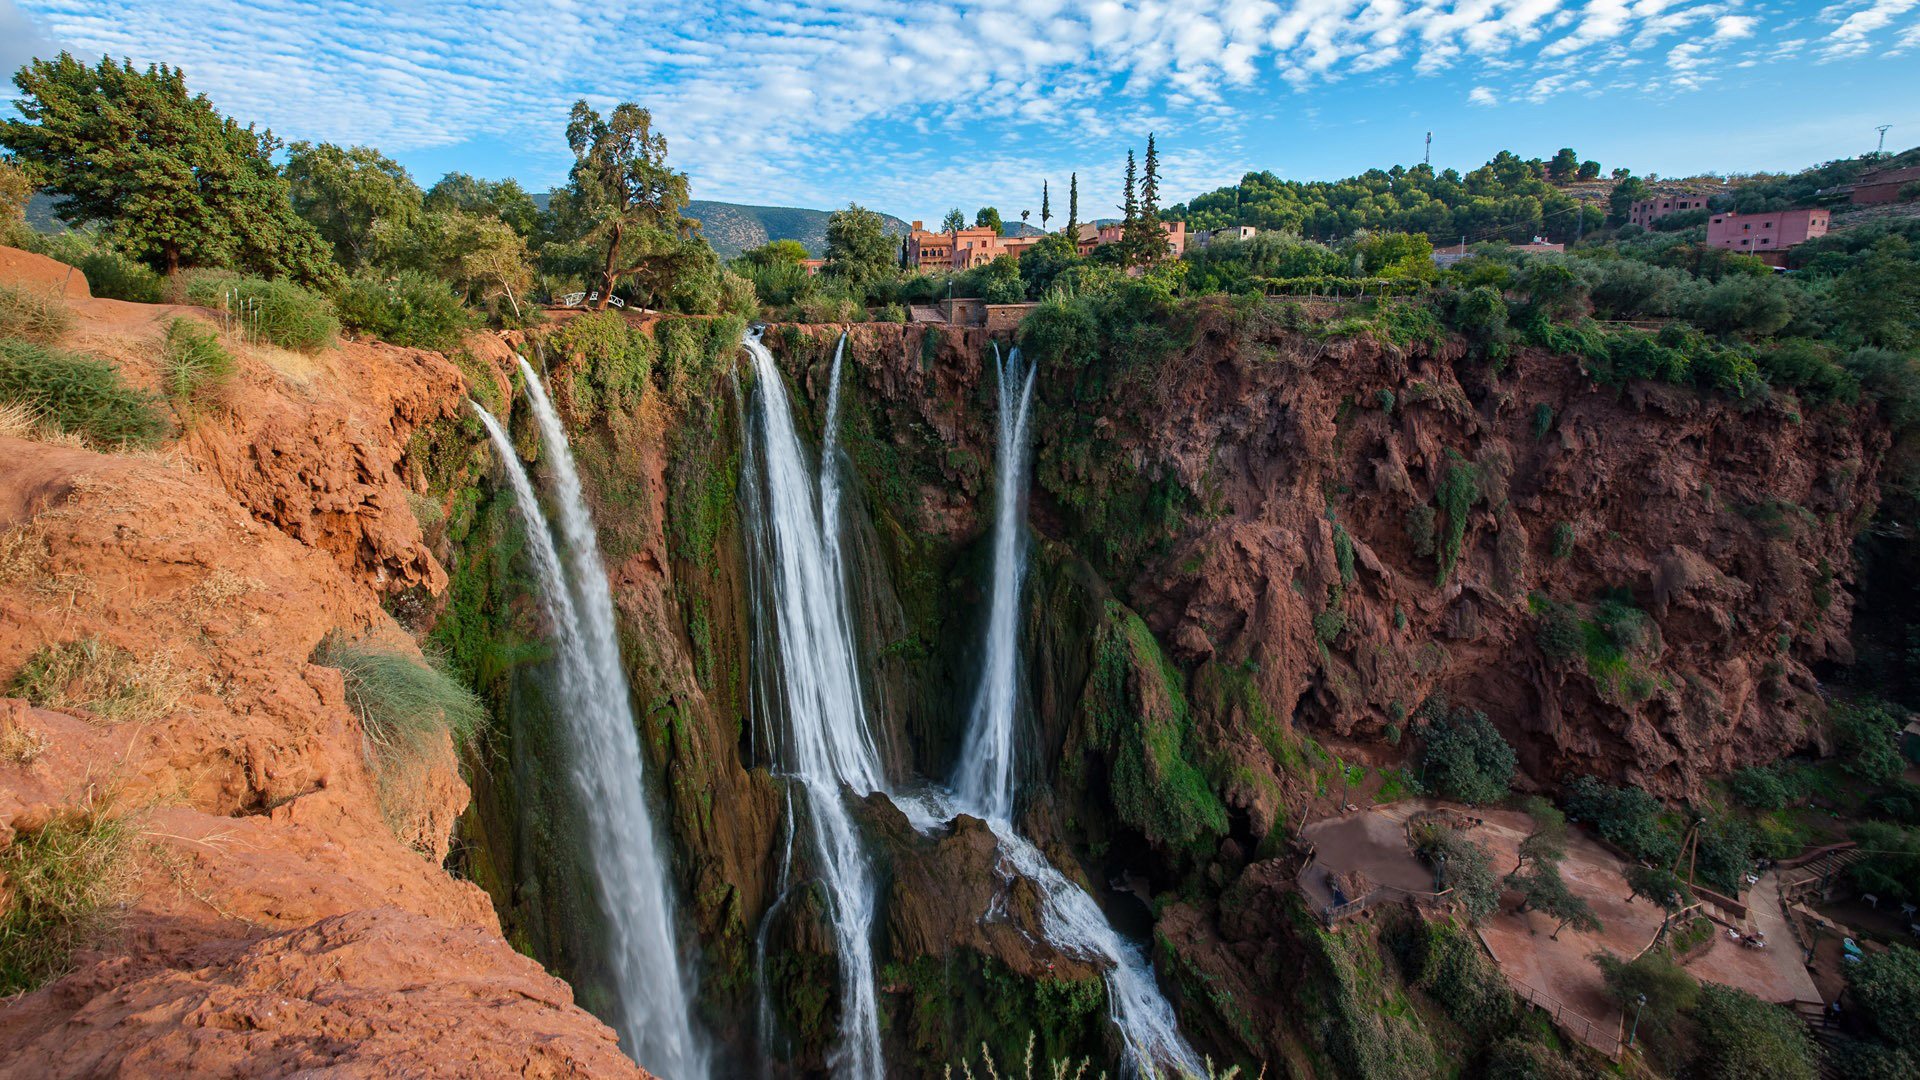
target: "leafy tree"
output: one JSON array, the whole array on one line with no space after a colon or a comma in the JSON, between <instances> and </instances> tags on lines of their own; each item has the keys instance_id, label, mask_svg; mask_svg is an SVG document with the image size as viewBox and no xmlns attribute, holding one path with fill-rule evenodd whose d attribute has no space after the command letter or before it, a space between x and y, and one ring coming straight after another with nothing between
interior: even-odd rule
<instances>
[{"instance_id":1,"label":"leafy tree","mask_svg":"<svg viewBox=\"0 0 1920 1080\"><path fill-rule=\"evenodd\" d=\"M12 161L0 158L0 236L4 236L10 227L19 225L24 222L25 209L33 193L33 186L25 171Z\"/></svg>"},{"instance_id":2,"label":"leafy tree","mask_svg":"<svg viewBox=\"0 0 1920 1080\"><path fill-rule=\"evenodd\" d=\"M1571 148L1561 148L1548 163L1547 168L1549 178L1556 181L1565 181L1571 179L1579 171L1580 163L1577 153Z\"/></svg>"},{"instance_id":3,"label":"leafy tree","mask_svg":"<svg viewBox=\"0 0 1920 1080\"><path fill-rule=\"evenodd\" d=\"M292 205L333 246L337 260L350 271L356 271L387 256L406 241L406 234L419 224L423 195L402 166L370 147L342 147L332 144L300 141L289 145L286 172Z\"/></svg>"},{"instance_id":4,"label":"leafy tree","mask_svg":"<svg viewBox=\"0 0 1920 1080\"><path fill-rule=\"evenodd\" d=\"M1534 829L1518 845L1518 859L1514 872L1516 873L1529 862L1556 862L1565 855L1567 836L1567 825L1565 815L1549 801L1541 796L1533 795L1523 800L1521 808L1531 820Z\"/></svg>"},{"instance_id":5,"label":"leafy tree","mask_svg":"<svg viewBox=\"0 0 1920 1080\"><path fill-rule=\"evenodd\" d=\"M1844 325L1864 344L1902 350L1920 343L1920 255L1904 237L1889 234L1881 239L1850 269L1835 282L1834 299L1836 310Z\"/></svg>"},{"instance_id":6,"label":"leafy tree","mask_svg":"<svg viewBox=\"0 0 1920 1080\"><path fill-rule=\"evenodd\" d=\"M101 224L113 246L167 273L194 266L230 267L269 277L289 277L309 285L331 282L338 273L319 234L292 211L286 181L270 160L280 143L269 133L218 115L205 95L190 96L181 70L158 65L141 72L105 58L92 68L63 53L55 60L34 60L15 74L17 119L0 120L0 143L11 148L41 186L61 198L55 210L69 225Z\"/></svg>"},{"instance_id":7,"label":"leafy tree","mask_svg":"<svg viewBox=\"0 0 1920 1080\"><path fill-rule=\"evenodd\" d=\"M1920 831L1904 828L1890 823L1869 821L1855 826L1851 833L1865 856L1848 868L1848 876L1856 888L1888 900L1903 902L1920 902Z\"/></svg>"},{"instance_id":8,"label":"leafy tree","mask_svg":"<svg viewBox=\"0 0 1920 1080\"><path fill-rule=\"evenodd\" d=\"M1467 838L1457 830L1437 825L1428 825L1416 834L1416 854L1434 870L1437 889L1450 889L1471 923L1482 922L1497 910L1500 886L1485 848Z\"/></svg>"},{"instance_id":9,"label":"leafy tree","mask_svg":"<svg viewBox=\"0 0 1920 1080\"><path fill-rule=\"evenodd\" d=\"M976 213L974 224L976 228L991 228L996 235L1004 235L1004 224L1001 216L997 208L989 206L980 208Z\"/></svg>"},{"instance_id":10,"label":"leafy tree","mask_svg":"<svg viewBox=\"0 0 1920 1080\"><path fill-rule=\"evenodd\" d=\"M458 171L445 175L425 193L424 208L428 211L457 211L498 217L523 238L532 238L541 227L543 215L538 205L516 180L487 181Z\"/></svg>"},{"instance_id":11,"label":"leafy tree","mask_svg":"<svg viewBox=\"0 0 1920 1080\"><path fill-rule=\"evenodd\" d=\"M894 242L886 236L881 215L851 202L847 208L830 215L827 226L827 246L823 273L863 291L875 283L893 275L895 269Z\"/></svg>"},{"instance_id":12,"label":"leafy tree","mask_svg":"<svg viewBox=\"0 0 1920 1080\"><path fill-rule=\"evenodd\" d=\"M1063 273L1081 262L1076 245L1070 236L1064 233L1049 233L1023 252L1018 261L1018 270L1025 287L1025 296L1031 300L1041 299Z\"/></svg>"},{"instance_id":13,"label":"leafy tree","mask_svg":"<svg viewBox=\"0 0 1920 1080\"><path fill-rule=\"evenodd\" d=\"M595 308L603 311L622 281L637 278L648 293L666 293L674 276L699 259L689 248L706 246L692 235L694 226L679 213L689 197L687 177L668 167L666 138L654 130L651 112L630 102L617 105L605 119L582 99L572 107L566 134L574 159L564 206L574 232L600 247Z\"/></svg>"},{"instance_id":14,"label":"leafy tree","mask_svg":"<svg viewBox=\"0 0 1920 1080\"><path fill-rule=\"evenodd\" d=\"M1632 204L1651 197L1651 192L1644 182L1630 175L1620 176L1621 170L1616 170L1617 181L1609 196L1609 222L1616 225L1627 223Z\"/></svg>"},{"instance_id":15,"label":"leafy tree","mask_svg":"<svg viewBox=\"0 0 1920 1080\"><path fill-rule=\"evenodd\" d=\"M1151 222L1159 222L1159 170L1155 135L1150 132L1148 137L1144 161L1140 201L1140 215Z\"/></svg>"},{"instance_id":16,"label":"leafy tree","mask_svg":"<svg viewBox=\"0 0 1920 1080\"><path fill-rule=\"evenodd\" d=\"M1571 891L1554 860L1539 860L1524 872L1516 871L1506 877L1505 884L1521 893L1522 902L1517 911L1540 910L1559 921L1550 937L1555 940L1562 929L1570 925L1578 931L1595 932L1601 930L1601 924L1589 903Z\"/></svg>"},{"instance_id":17,"label":"leafy tree","mask_svg":"<svg viewBox=\"0 0 1920 1080\"><path fill-rule=\"evenodd\" d=\"M1707 1080L1813 1080L1817 1075L1817 1051L1803 1026L1790 1011L1767 1003L1745 991L1710 983L1702 985L1692 1016L1694 1033L1691 1074Z\"/></svg>"},{"instance_id":18,"label":"leafy tree","mask_svg":"<svg viewBox=\"0 0 1920 1080\"><path fill-rule=\"evenodd\" d=\"M949 210L945 216L943 223L942 231L951 234L956 234L967 227L964 213L957 207Z\"/></svg>"},{"instance_id":19,"label":"leafy tree","mask_svg":"<svg viewBox=\"0 0 1920 1080\"><path fill-rule=\"evenodd\" d=\"M1590 822L1604 838L1626 850L1632 856L1658 864L1669 864L1679 851L1678 839L1660 823L1663 806L1652 796L1638 787L1616 788L1603 784L1591 777L1579 777L1568 786L1564 804L1571 819Z\"/></svg>"},{"instance_id":20,"label":"leafy tree","mask_svg":"<svg viewBox=\"0 0 1920 1080\"><path fill-rule=\"evenodd\" d=\"M1870 955L1862 963L1845 966L1848 992L1856 1011L1873 1033L1886 1043L1915 1055L1920 1055L1920 994L1920 950L1896 944L1885 951Z\"/></svg>"},{"instance_id":21,"label":"leafy tree","mask_svg":"<svg viewBox=\"0 0 1920 1080\"><path fill-rule=\"evenodd\" d=\"M1601 165L1596 161L1590 159L1581 162L1577 172L1577 178L1583 181L1597 179L1601 171Z\"/></svg>"},{"instance_id":22,"label":"leafy tree","mask_svg":"<svg viewBox=\"0 0 1920 1080\"><path fill-rule=\"evenodd\" d=\"M1609 996L1626 1009L1634 1010L1643 994L1647 1001L1640 1009L1640 1024L1666 1030L1682 1015L1693 1009L1699 999L1700 985L1666 953L1653 948L1630 962L1603 950L1590 958L1600 970Z\"/></svg>"},{"instance_id":23,"label":"leafy tree","mask_svg":"<svg viewBox=\"0 0 1920 1080\"><path fill-rule=\"evenodd\" d=\"M1869 782L1883 783L1899 776L1906 766L1897 746L1898 731L1904 725L1904 716L1888 703L1870 699L1838 702L1830 711L1830 722L1839 756L1845 759L1844 769Z\"/></svg>"},{"instance_id":24,"label":"leafy tree","mask_svg":"<svg viewBox=\"0 0 1920 1080\"><path fill-rule=\"evenodd\" d=\"M1422 769L1426 784L1443 795L1476 805L1496 803L1506 796L1516 765L1516 753L1482 712L1462 708L1449 713L1444 699L1435 697L1422 706L1420 714L1427 724Z\"/></svg>"},{"instance_id":25,"label":"leafy tree","mask_svg":"<svg viewBox=\"0 0 1920 1080\"><path fill-rule=\"evenodd\" d=\"M1685 311L1690 321L1710 333L1771 335L1785 328L1806 302L1803 291L1796 285L1777 277L1728 276L1715 283L1699 285L1686 295Z\"/></svg>"},{"instance_id":26,"label":"leafy tree","mask_svg":"<svg viewBox=\"0 0 1920 1080\"><path fill-rule=\"evenodd\" d=\"M755 266L802 265L810 257L807 248L800 241L788 239L770 241L759 247L746 250L738 257L739 261Z\"/></svg>"},{"instance_id":27,"label":"leafy tree","mask_svg":"<svg viewBox=\"0 0 1920 1080\"><path fill-rule=\"evenodd\" d=\"M1691 902L1691 891L1679 877L1665 868L1640 866L1628 867L1625 876L1630 887L1629 902L1636 897L1645 897L1669 911L1675 911Z\"/></svg>"}]
</instances>

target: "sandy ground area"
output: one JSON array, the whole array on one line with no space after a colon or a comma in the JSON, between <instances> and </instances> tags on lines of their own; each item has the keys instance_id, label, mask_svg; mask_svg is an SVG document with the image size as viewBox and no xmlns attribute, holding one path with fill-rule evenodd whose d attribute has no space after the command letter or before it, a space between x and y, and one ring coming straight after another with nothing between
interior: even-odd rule
<instances>
[{"instance_id":1,"label":"sandy ground area","mask_svg":"<svg viewBox=\"0 0 1920 1080\"><path fill-rule=\"evenodd\" d=\"M1480 938L1517 990L1555 1013L1567 1030L1609 1053L1621 1031L1622 1011L1608 996L1593 956L1603 950L1628 959L1640 954L1664 925L1664 911L1645 899L1630 900L1623 861L1578 828L1570 833L1561 873L1572 889L1591 904L1603 927L1593 934L1565 928L1554 938L1557 920L1539 912L1515 913L1518 896L1504 897L1499 912L1478 929ZM1331 904L1326 871L1363 872L1372 882L1420 892L1432 888L1431 872L1412 855L1405 840L1405 823L1414 813L1443 806L1430 800L1407 800L1309 824L1302 832L1316 847L1316 865L1303 872L1301 883L1317 905ZM1689 962L1688 969L1699 978L1737 987L1773 1002L1822 1000L1781 910L1777 882L1770 873L1749 891L1750 919L1771 943L1764 949L1743 948L1717 931L1712 946ZM1531 831L1530 818L1516 810L1492 809L1471 811L1482 822L1466 831L1469 839L1486 847L1496 874L1503 875L1515 868L1519 844Z\"/></svg>"}]
</instances>

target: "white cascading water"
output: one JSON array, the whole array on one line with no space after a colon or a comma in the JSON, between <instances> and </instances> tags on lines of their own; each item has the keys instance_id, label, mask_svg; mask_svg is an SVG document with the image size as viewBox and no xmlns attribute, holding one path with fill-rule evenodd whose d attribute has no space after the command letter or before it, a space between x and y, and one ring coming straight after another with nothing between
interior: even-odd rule
<instances>
[{"instance_id":1,"label":"white cascading water","mask_svg":"<svg viewBox=\"0 0 1920 1080\"><path fill-rule=\"evenodd\" d=\"M1020 599L1025 573L1025 513L1029 415L1034 374L1030 367L1021 374L1021 352L1015 347L1003 361L996 342L999 424L996 454L996 515L992 540L992 583L982 674L953 787L962 806L974 807L987 820L1012 820L1013 809L1016 698L1019 678L1017 648Z\"/></svg>"},{"instance_id":2,"label":"white cascading water","mask_svg":"<svg viewBox=\"0 0 1920 1080\"><path fill-rule=\"evenodd\" d=\"M1180 1035L1172 1007L1159 990L1151 968L1139 947L1119 936L1092 898L1051 864L1037 847L1016 832L1011 822L1015 791L1015 732L1018 715L1020 594L1026 567L1025 500L1027 486L1029 421L1034 372L1023 366L1017 347L1001 363L997 344L999 427L991 597L980 685L955 780L956 798L951 807L932 797L933 810L901 803L920 828L931 826L930 814L946 820L956 810L984 818L1000 842L1003 869L1027 877L1042 892L1043 931L1051 944L1067 953L1103 961L1110 1019L1125 1041L1129 1066L1139 1075L1205 1076L1200 1059Z\"/></svg>"},{"instance_id":3,"label":"white cascading water","mask_svg":"<svg viewBox=\"0 0 1920 1080\"><path fill-rule=\"evenodd\" d=\"M775 624L788 733L781 765L803 787L820 872L828 891L842 984L840 1040L832 1064L837 1075L876 1080L883 1075L872 945L876 898L872 869L847 803L845 788L858 797L885 790L883 772L864 709L838 534L839 496L832 431L825 436L818 483L796 428L784 380L770 352L751 332L743 341L754 366L759 403L759 449L742 463L752 469L756 455L765 478L759 506L770 579L766 584Z\"/></svg>"},{"instance_id":4,"label":"white cascading water","mask_svg":"<svg viewBox=\"0 0 1920 1080\"><path fill-rule=\"evenodd\" d=\"M691 973L681 962L675 942L673 901L665 862L646 797L644 768L625 675L621 666L611 593L567 437L536 373L522 357L520 362L548 461L560 534L569 558L563 563L529 476L497 420L474 404L508 473L519 505L545 607L556 638L560 716L572 757L570 772L578 798L597 892L609 935L608 964L613 977L617 1027L629 1057L668 1080L705 1077L710 1068L706 1046L693 1027Z\"/></svg>"}]
</instances>

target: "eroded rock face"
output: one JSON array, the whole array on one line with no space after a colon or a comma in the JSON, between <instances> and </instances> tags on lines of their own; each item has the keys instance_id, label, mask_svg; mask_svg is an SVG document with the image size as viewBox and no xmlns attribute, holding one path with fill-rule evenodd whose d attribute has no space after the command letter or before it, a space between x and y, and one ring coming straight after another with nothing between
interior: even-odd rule
<instances>
[{"instance_id":1,"label":"eroded rock face","mask_svg":"<svg viewBox=\"0 0 1920 1080\"><path fill-rule=\"evenodd\" d=\"M372 775L365 736L338 671L312 663L316 644L333 631L414 648L381 601L404 587L430 595L446 582L409 504L409 441L421 422L454 414L462 398L460 373L436 355L352 344L310 358L232 342L240 370L220 403L196 413L182 436L155 453L109 454L21 439L0 441L0 686L43 649L84 643L131 666L133 683L147 689L137 715L0 699L0 730L25 740L0 763L0 835L8 839L78 813L118 814L131 828L128 899L116 922L71 959L72 973L0 1007L0 1076L271 1075L310 1069L349 1075L636 1075L608 1028L573 1004L569 989L507 946L485 893L441 868L469 793L449 743L423 756L398 799ZM130 382L151 387L166 317L203 312L85 299L84 290L68 290L79 320L67 344L114 359Z\"/></svg>"}]
</instances>

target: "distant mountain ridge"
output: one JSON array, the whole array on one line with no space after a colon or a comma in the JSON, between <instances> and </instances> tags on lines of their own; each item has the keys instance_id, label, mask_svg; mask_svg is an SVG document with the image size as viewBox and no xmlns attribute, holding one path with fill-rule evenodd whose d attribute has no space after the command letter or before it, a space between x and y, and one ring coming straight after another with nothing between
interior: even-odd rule
<instances>
[{"instance_id":1,"label":"distant mountain ridge","mask_svg":"<svg viewBox=\"0 0 1920 1080\"><path fill-rule=\"evenodd\" d=\"M773 240L791 239L802 243L812 257L823 257L826 249L826 227L831 211L791 207L761 206L692 199L683 210L684 216L701 222L701 233L722 260L728 259ZM881 213L884 234L891 236L905 236L909 229L907 221ZM548 206L551 192L533 193L536 204L543 210Z\"/></svg>"}]
</instances>

